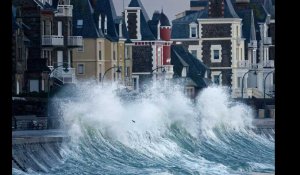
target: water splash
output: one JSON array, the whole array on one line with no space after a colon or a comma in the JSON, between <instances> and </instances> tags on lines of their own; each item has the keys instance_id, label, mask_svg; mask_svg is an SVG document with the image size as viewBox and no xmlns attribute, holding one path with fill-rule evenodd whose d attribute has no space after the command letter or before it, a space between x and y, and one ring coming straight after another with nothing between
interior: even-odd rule
<instances>
[{"instance_id":1,"label":"water splash","mask_svg":"<svg viewBox=\"0 0 300 175\"><path fill-rule=\"evenodd\" d=\"M213 86L202 90L194 102L184 95L182 87L176 84L169 84L169 86L159 86L166 83L159 82L149 86L145 92L135 95L120 93L118 85L106 86L91 84L84 84L78 85L77 98L66 100L56 99L61 107L65 125L71 137L71 143L62 151L65 159L63 165L48 173L53 174L75 173L86 174L244 174L248 172L274 172L274 141L256 134L251 129L255 127L252 125L253 113L251 108L230 99L227 88Z\"/></svg>"}]
</instances>

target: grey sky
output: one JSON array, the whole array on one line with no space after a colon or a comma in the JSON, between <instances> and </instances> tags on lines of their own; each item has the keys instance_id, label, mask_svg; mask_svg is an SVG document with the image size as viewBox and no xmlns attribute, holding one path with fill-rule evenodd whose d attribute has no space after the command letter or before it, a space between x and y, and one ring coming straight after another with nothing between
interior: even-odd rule
<instances>
[{"instance_id":1,"label":"grey sky","mask_svg":"<svg viewBox=\"0 0 300 175\"><path fill-rule=\"evenodd\" d=\"M175 20L175 15L179 13L189 9L189 0L141 0L146 10L149 17L150 19L152 16L154 11L157 10L161 11L162 7L164 12L167 15L170 21L171 22L174 18ZM117 15L120 15L122 10L123 10L123 0L113 0L116 9ZM129 5L130 0L124 0L125 7Z\"/></svg>"}]
</instances>

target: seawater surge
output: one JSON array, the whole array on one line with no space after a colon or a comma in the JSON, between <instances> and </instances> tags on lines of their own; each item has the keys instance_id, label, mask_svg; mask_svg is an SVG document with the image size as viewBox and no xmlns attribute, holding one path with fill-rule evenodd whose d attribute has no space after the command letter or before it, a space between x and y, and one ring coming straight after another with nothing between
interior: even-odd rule
<instances>
[{"instance_id":1,"label":"seawater surge","mask_svg":"<svg viewBox=\"0 0 300 175\"><path fill-rule=\"evenodd\" d=\"M120 92L118 85L105 86L90 84L78 85L77 97L70 99L57 99L57 103L61 106L64 126L70 136L70 142L64 144L59 151L61 162L52 167L43 167L43 173L28 169L27 173L17 169L13 169L13 174L41 174L62 175L75 174L86 175L97 174L101 175L128 174L179 175L183 174L220 175L264 173L275 173L274 140L270 137L257 134L253 131L252 121L254 117L252 109L245 105L234 101L229 97L228 88L214 86L203 89L194 101L186 98L181 87L176 84L162 87L162 83L157 83L140 94L133 95L129 93Z\"/></svg>"}]
</instances>

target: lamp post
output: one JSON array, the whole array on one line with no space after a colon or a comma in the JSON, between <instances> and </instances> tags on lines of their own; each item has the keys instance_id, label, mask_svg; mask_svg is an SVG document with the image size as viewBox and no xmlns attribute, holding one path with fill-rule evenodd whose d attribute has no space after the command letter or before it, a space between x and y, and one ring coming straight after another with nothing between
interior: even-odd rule
<instances>
[{"instance_id":1,"label":"lamp post","mask_svg":"<svg viewBox=\"0 0 300 175\"><path fill-rule=\"evenodd\" d=\"M243 100L243 95L244 83L244 79L245 75L252 71L255 71L255 75L256 74L256 70L250 70L246 72L243 76L242 80L242 84L241 93L242 93L241 97Z\"/></svg>"},{"instance_id":2,"label":"lamp post","mask_svg":"<svg viewBox=\"0 0 300 175\"><path fill-rule=\"evenodd\" d=\"M116 72L119 73L121 73L120 67L118 66L116 66L118 67L114 66L110 68L105 71L104 75L103 75L101 80L102 82L102 87L103 85L103 84L106 73L112 69L113 69L117 68Z\"/></svg>"},{"instance_id":3,"label":"lamp post","mask_svg":"<svg viewBox=\"0 0 300 175\"><path fill-rule=\"evenodd\" d=\"M266 106L265 97L265 93L266 95L265 90L266 84L266 80L269 75L274 72L274 70L269 72L268 72L265 78L264 79L264 106Z\"/></svg>"}]
</instances>

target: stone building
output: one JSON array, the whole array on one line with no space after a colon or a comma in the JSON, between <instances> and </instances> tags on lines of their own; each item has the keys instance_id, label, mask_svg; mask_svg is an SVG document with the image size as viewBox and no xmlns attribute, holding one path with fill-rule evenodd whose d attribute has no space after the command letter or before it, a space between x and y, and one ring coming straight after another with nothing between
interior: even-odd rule
<instances>
[{"instance_id":1,"label":"stone building","mask_svg":"<svg viewBox=\"0 0 300 175\"><path fill-rule=\"evenodd\" d=\"M71 66L72 59L71 54L73 48L81 46L82 40L81 36L72 36L72 14L73 10L69 0L14 0L13 4L16 8L19 15L16 16L16 21L21 20L22 22L24 35L31 41L26 54L27 62L26 70L24 73L24 91L26 88L26 92L48 92L49 88L53 88L68 83L75 83L75 75ZM67 69L66 73L63 69Z\"/></svg>"},{"instance_id":2,"label":"stone building","mask_svg":"<svg viewBox=\"0 0 300 175\"><path fill-rule=\"evenodd\" d=\"M108 80L123 82L127 86L131 86L131 44L127 37L128 35L123 16L117 16L115 10L112 0L73 0L72 3L74 7L73 29L76 34L84 36L83 47L77 49L73 54L74 61L73 63L76 70L76 75L79 80L92 80L98 82L102 82ZM117 70L120 70L118 74Z\"/></svg>"}]
</instances>

